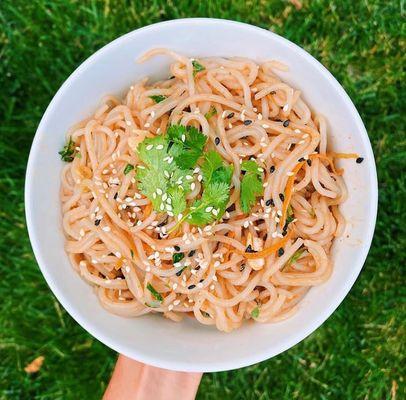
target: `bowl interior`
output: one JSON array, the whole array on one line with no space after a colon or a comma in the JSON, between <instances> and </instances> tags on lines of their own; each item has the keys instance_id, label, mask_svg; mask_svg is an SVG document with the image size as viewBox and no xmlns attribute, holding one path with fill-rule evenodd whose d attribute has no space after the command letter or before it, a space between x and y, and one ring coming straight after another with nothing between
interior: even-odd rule
<instances>
[{"instance_id":1,"label":"bowl interior","mask_svg":"<svg viewBox=\"0 0 406 400\"><path fill-rule=\"evenodd\" d=\"M49 285L66 310L89 332L108 346L130 357L164 368L193 371L219 371L246 366L273 356L296 344L320 325L336 308L352 286L363 264L371 242L375 221L377 196L376 175L373 155L363 124L349 98L327 70L300 48L272 33L248 25L221 20L189 19L156 24L127 34L97 52L76 70L57 93L44 115L35 137L27 169L26 198L27 223L34 251L41 269ZM245 56L256 60L277 59L286 63L290 70L282 75L285 80L302 91L305 101L328 119L330 145L335 151L356 152L366 158L360 166L352 160L341 161L346 170L344 175L350 195L342 210L348 222L347 232L334 245L334 272L328 282L312 289L300 305L298 313L286 321L274 324L245 324L241 329L227 334L202 326L188 319L181 323L174 323L157 316L147 316L135 319L126 319L107 313L100 305L90 286L84 283L72 268L64 251L64 239L61 228L61 215L59 199L60 173L63 166L58 153L64 142L67 129L78 121L94 112L105 94L121 94L134 82L145 76L154 78L167 76L171 60L165 57L158 57L143 64L136 64L136 58L153 47L166 47L193 57L214 56Z\"/></svg>"}]
</instances>

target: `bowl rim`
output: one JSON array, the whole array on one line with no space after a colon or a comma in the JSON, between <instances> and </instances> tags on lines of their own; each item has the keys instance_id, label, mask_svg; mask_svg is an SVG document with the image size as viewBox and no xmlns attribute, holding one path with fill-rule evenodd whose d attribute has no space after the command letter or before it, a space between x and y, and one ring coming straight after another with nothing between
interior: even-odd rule
<instances>
[{"instance_id":1,"label":"bowl rim","mask_svg":"<svg viewBox=\"0 0 406 400\"><path fill-rule=\"evenodd\" d=\"M53 294L73 319L91 335L104 344L119 353L157 367L180 371L201 372L212 372L230 370L247 366L263 361L279 354L296 345L312 333L328 319L342 302L354 284L364 264L371 245L376 223L378 200L378 185L375 161L370 141L367 132L360 116L352 101L344 89L329 71L315 58L299 46L287 39L271 31L249 24L225 19L209 18L184 18L155 23L129 32L115 39L102 47L86 59L74 70L57 91L45 111L37 128L31 147L28 160L25 179L25 193L24 197L27 228L32 248L40 270ZM366 223L367 227L360 253L360 262L351 272L346 284L341 286L336 294L334 303L323 311L313 323L305 326L275 351L274 349L258 354L234 360L224 360L213 363L193 363L176 360L167 361L139 353L135 349L118 342L97 328L86 318L82 318L70 302L69 296L65 296L48 272L46 257L40 250L39 240L36 236L32 217L35 213L35 208L31 201L34 181L33 177L36 155L39 151L38 142L47 121L59 99L64 96L70 85L81 73L88 66L98 61L100 55L111 48L118 46L143 31L159 30L162 26L187 24L192 21L208 25L239 26L260 35L265 35L282 44L303 57L313 65L318 71L322 75L331 82L335 90L346 103L350 110L361 137L367 155L369 182L371 184L370 217Z\"/></svg>"}]
</instances>

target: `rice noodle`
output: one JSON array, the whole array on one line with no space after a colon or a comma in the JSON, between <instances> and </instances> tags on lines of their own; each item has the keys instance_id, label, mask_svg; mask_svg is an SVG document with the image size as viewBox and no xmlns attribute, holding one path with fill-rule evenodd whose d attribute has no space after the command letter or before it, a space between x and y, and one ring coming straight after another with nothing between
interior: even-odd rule
<instances>
[{"instance_id":1,"label":"rice noodle","mask_svg":"<svg viewBox=\"0 0 406 400\"><path fill-rule=\"evenodd\" d=\"M279 79L274 70L287 68L275 60L260 64L244 58L223 59L218 57L198 60L205 69L194 76L192 59L164 49L155 49L144 55L140 62L157 55L165 55L175 59L170 69L173 78L149 84L146 78L133 85L122 101L112 96L106 97L93 116L75 125L68 133L80 155L64 168L61 178L61 199L67 252L74 267L85 280L97 288L96 292L102 305L111 312L122 316L131 317L157 312L174 321L179 321L187 314L194 316L198 322L228 332L239 327L245 319L253 319L262 323L279 321L292 315L310 287L326 281L332 272L331 247L334 239L345 231L345 223L338 206L346 200L347 192L344 182L327 151L328 124L325 118L313 114L300 96L300 92ZM177 224L175 218L153 210L150 201L139 192L135 173L123 174L127 163L139 163L135 148L144 138L166 133L167 126L174 123L194 126L208 137L207 149L216 149L223 158L234 166L228 212L215 224L198 229L185 223L172 235L165 234ZM246 216L242 213L239 202L241 160L253 157L264 170L264 195ZM246 256L245 249L251 242L264 258ZM197 181L196 187L188 196L188 202L199 197L203 188ZM185 258L175 267L172 261L173 252L184 252ZM289 210L295 215L288 227L289 236L282 229ZM162 302L156 299L148 288L150 283L162 297ZM165 101L155 103L149 96L164 95ZM205 115L213 106L217 113L208 120ZM265 250L276 248L283 237L282 245L278 252ZM216 137L222 139L219 145L214 144ZM242 122L247 119L253 121L246 125Z\"/></svg>"}]
</instances>

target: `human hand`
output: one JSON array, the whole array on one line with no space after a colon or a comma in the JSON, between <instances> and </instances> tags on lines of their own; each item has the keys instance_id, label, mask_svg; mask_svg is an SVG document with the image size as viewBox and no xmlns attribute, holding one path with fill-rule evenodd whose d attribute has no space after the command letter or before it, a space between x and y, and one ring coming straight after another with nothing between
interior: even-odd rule
<instances>
[{"instance_id":1,"label":"human hand","mask_svg":"<svg viewBox=\"0 0 406 400\"><path fill-rule=\"evenodd\" d=\"M102 400L164 400L194 400L202 375L202 373L177 372L150 366L120 355L118 359L111 379Z\"/></svg>"}]
</instances>

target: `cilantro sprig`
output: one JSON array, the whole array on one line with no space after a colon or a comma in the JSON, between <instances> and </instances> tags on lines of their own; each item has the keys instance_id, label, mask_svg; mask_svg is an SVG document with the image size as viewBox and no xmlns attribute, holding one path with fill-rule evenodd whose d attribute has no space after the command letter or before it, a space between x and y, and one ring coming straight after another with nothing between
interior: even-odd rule
<instances>
[{"instance_id":1,"label":"cilantro sprig","mask_svg":"<svg viewBox=\"0 0 406 400\"><path fill-rule=\"evenodd\" d=\"M156 103L159 103L163 101L168 97L164 95L150 95L152 96L148 96Z\"/></svg>"},{"instance_id":2,"label":"cilantro sprig","mask_svg":"<svg viewBox=\"0 0 406 400\"><path fill-rule=\"evenodd\" d=\"M241 184L240 201L241 208L244 213L248 213L252 206L255 204L257 196L262 195L263 191L263 187L262 182L263 178L263 174L262 170L255 161L251 160L247 161L243 161L241 167L242 171L245 173L242 180Z\"/></svg>"},{"instance_id":3,"label":"cilantro sprig","mask_svg":"<svg viewBox=\"0 0 406 400\"><path fill-rule=\"evenodd\" d=\"M151 293L154 299L155 299L161 303L162 303L163 299L162 295L153 287L151 283L148 283L147 286L147 288Z\"/></svg>"},{"instance_id":4,"label":"cilantro sprig","mask_svg":"<svg viewBox=\"0 0 406 400\"><path fill-rule=\"evenodd\" d=\"M193 69L193 76L194 76L199 72L205 70L205 67L196 60L194 60L192 61Z\"/></svg>"},{"instance_id":5,"label":"cilantro sprig","mask_svg":"<svg viewBox=\"0 0 406 400\"><path fill-rule=\"evenodd\" d=\"M186 209L186 196L191 190L191 186L193 182L192 171L191 169L202 154L207 138L195 128L174 125L169 127L166 135L162 135L151 138L147 138L140 143L137 148L138 156L143 165L137 165L137 172L136 176L138 180L140 191L149 198L155 210L159 212L166 212L171 216L180 214Z\"/></svg>"},{"instance_id":6,"label":"cilantro sprig","mask_svg":"<svg viewBox=\"0 0 406 400\"><path fill-rule=\"evenodd\" d=\"M69 138L68 142L65 144L62 150L57 153L61 156L61 160L65 162L72 162L75 156L75 143L71 140L73 139Z\"/></svg>"},{"instance_id":7,"label":"cilantro sprig","mask_svg":"<svg viewBox=\"0 0 406 400\"><path fill-rule=\"evenodd\" d=\"M205 118L208 120L212 117L217 114L217 111L215 107L213 106L211 106L209 110L205 115Z\"/></svg>"}]
</instances>

